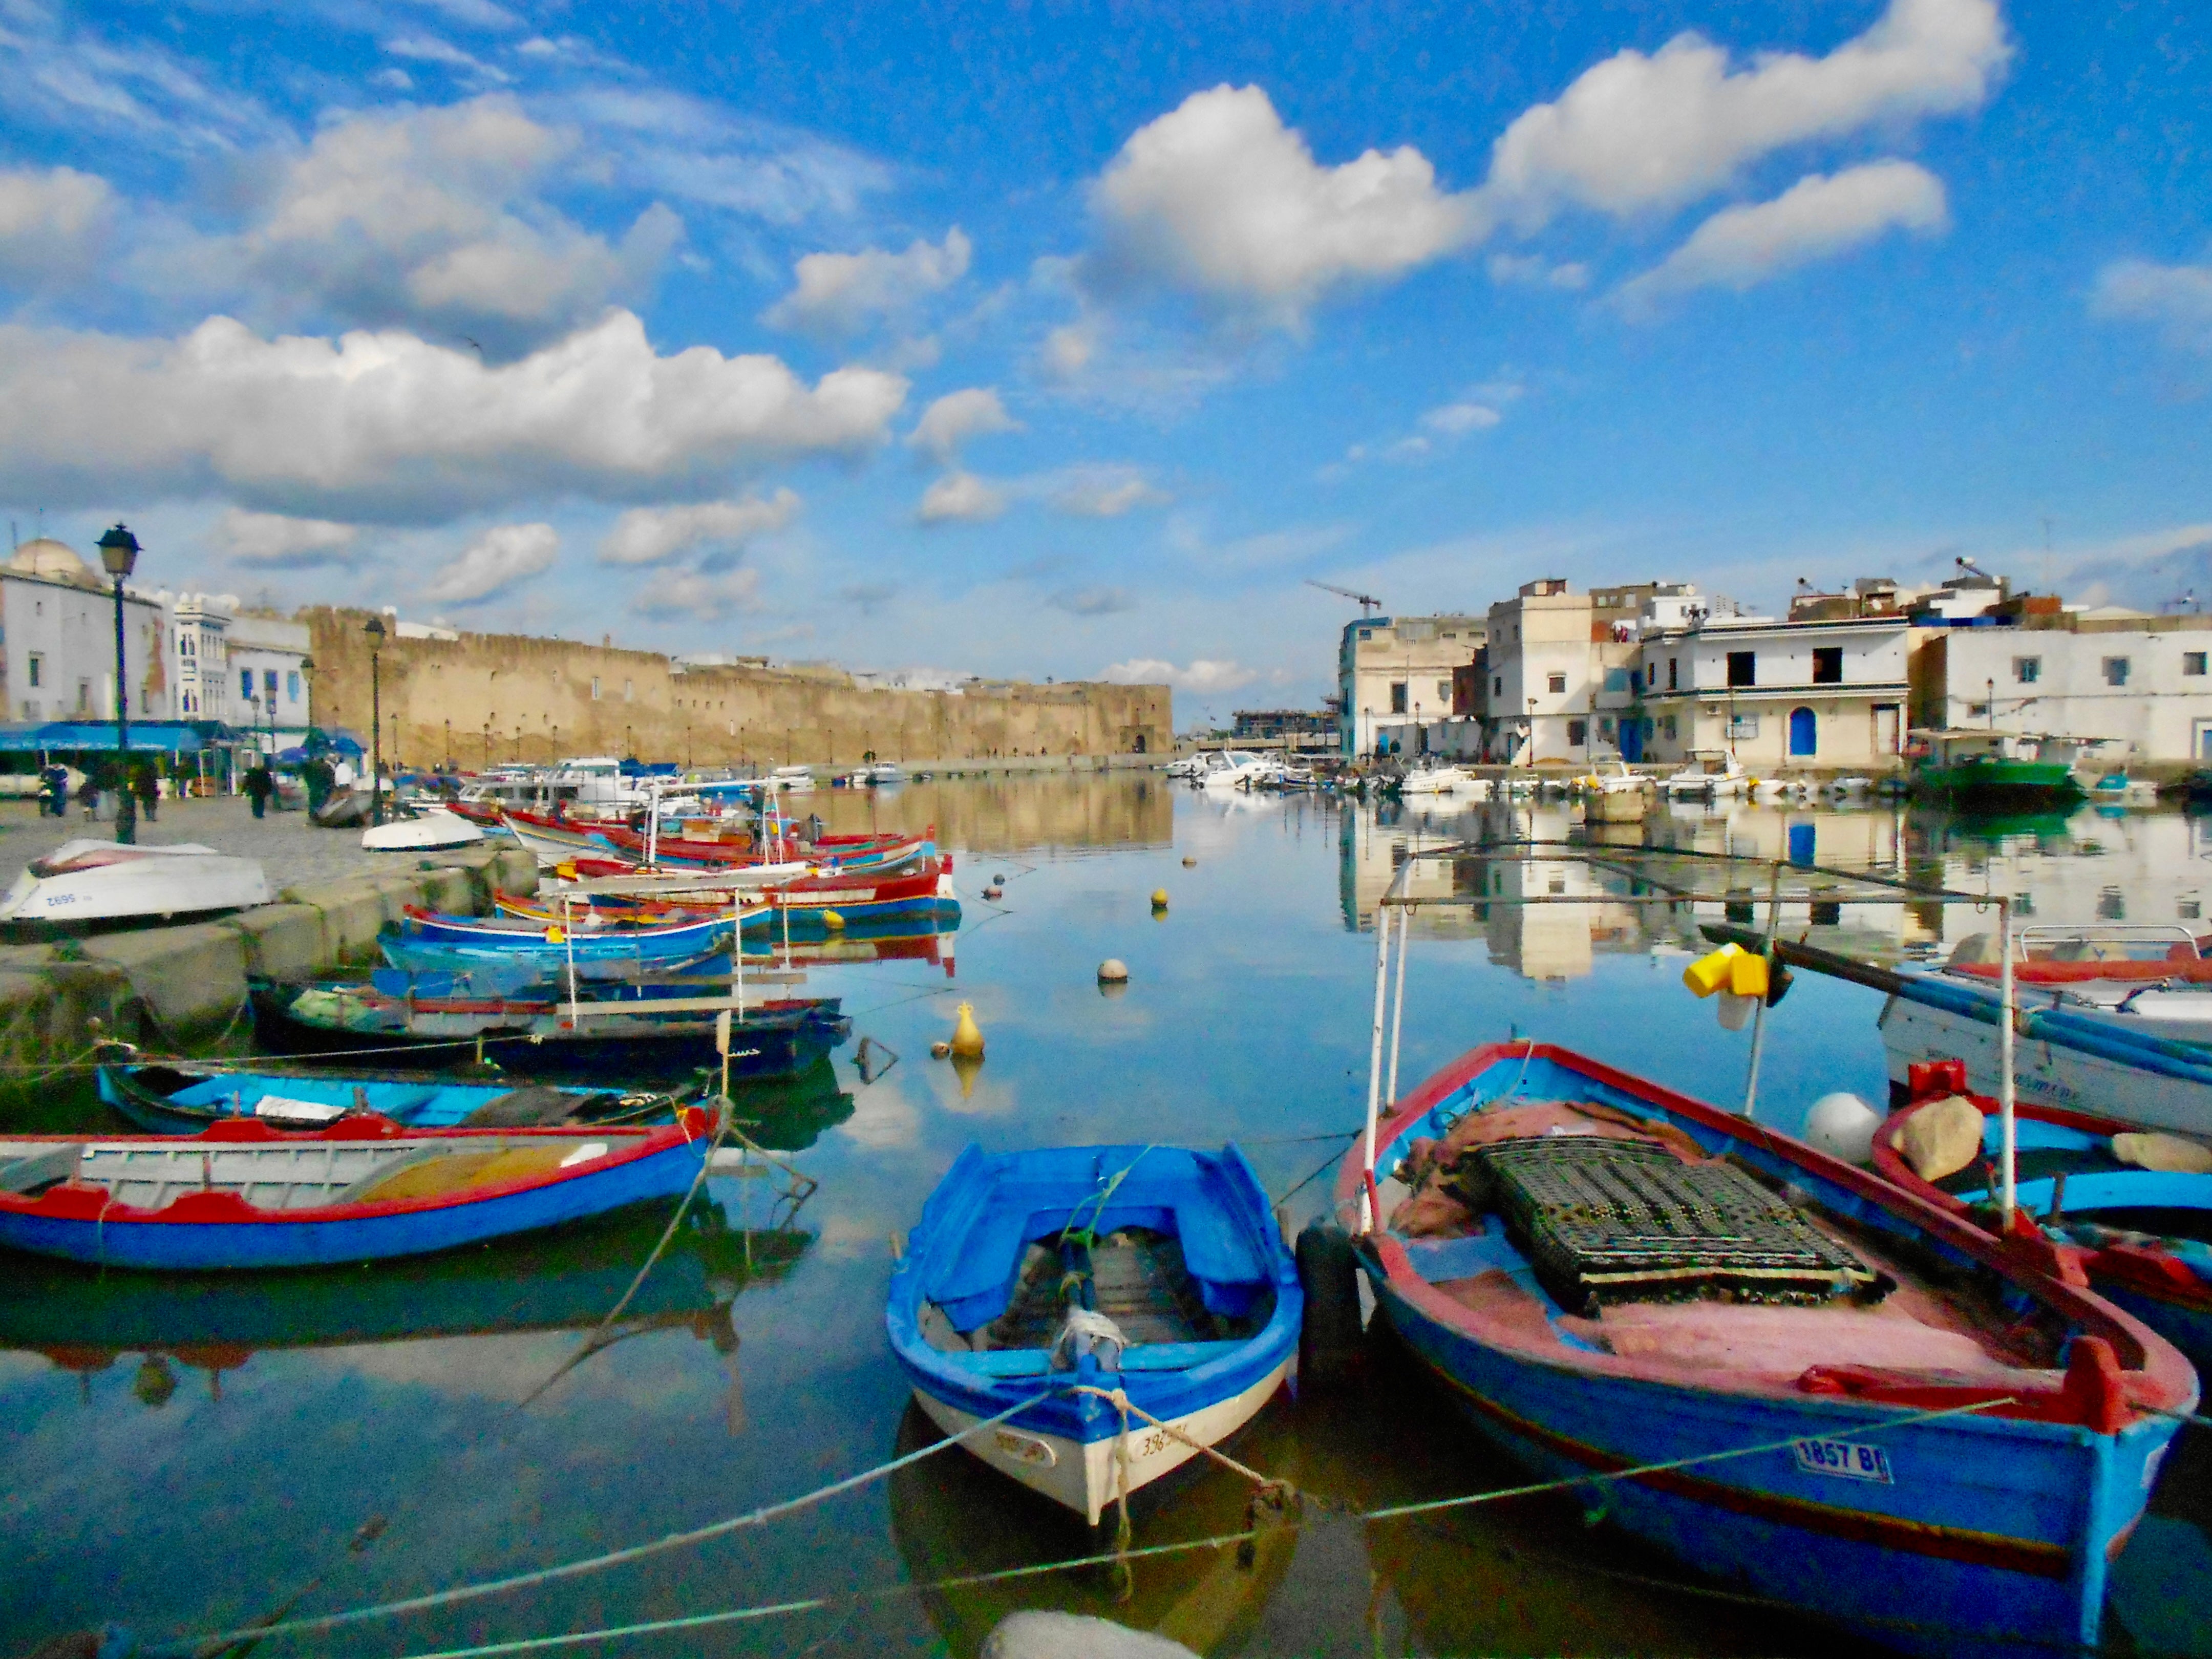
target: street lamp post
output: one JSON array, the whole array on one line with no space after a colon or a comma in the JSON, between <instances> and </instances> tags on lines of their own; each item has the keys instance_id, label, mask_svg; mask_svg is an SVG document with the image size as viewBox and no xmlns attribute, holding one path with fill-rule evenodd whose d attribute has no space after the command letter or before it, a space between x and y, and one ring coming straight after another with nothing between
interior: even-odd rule
<instances>
[{"instance_id":1,"label":"street lamp post","mask_svg":"<svg viewBox=\"0 0 2212 1659\"><path fill-rule=\"evenodd\" d=\"M381 744L380 651L387 633L380 616L372 615L365 623L363 631L368 640L371 656L372 684L372 744L371 809L372 826L381 824Z\"/></svg>"},{"instance_id":2,"label":"street lamp post","mask_svg":"<svg viewBox=\"0 0 2212 1659\"><path fill-rule=\"evenodd\" d=\"M115 714L117 731L117 775L116 842L129 845L136 841L136 804L129 775L128 687L125 645L125 582L133 570L141 546L126 527L118 523L98 540L103 565L113 580L116 665Z\"/></svg>"},{"instance_id":3,"label":"street lamp post","mask_svg":"<svg viewBox=\"0 0 2212 1659\"><path fill-rule=\"evenodd\" d=\"M1528 714L1525 764L1533 767L1535 762L1536 738L1536 727L1535 713L1537 700L1533 695L1527 698Z\"/></svg>"}]
</instances>

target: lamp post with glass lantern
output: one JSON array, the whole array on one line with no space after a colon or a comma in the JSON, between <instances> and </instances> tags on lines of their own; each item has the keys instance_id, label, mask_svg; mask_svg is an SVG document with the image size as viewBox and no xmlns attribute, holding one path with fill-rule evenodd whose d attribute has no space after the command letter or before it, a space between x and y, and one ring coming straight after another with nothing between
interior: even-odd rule
<instances>
[{"instance_id":1,"label":"lamp post with glass lantern","mask_svg":"<svg viewBox=\"0 0 2212 1659\"><path fill-rule=\"evenodd\" d=\"M365 623L363 630L368 642L371 657L372 684L372 742L371 808L372 827L381 823L380 698L380 653L387 632L380 616L372 615Z\"/></svg>"},{"instance_id":2,"label":"lamp post with glass lantern","mask_svg":"<svg viewBox=\"0 0 2212 1659\"><path fill-rule=\"evenodd\" d=\"M118 523L98 540L103 565L113 580L116 665L115 716L117 730L117 775L116 842L125 844L136 842L136 800L131 790L128 768L128 688L125 642L125 583L133 570L141 546L126 527Z\"/></svg>"}]
</instances>

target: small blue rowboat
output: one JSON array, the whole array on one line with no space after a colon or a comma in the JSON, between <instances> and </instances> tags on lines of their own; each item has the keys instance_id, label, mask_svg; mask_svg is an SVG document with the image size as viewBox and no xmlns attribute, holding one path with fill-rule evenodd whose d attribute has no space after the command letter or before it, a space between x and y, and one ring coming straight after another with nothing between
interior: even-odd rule
<instances>
[{"instance_id":1,"label":"small blue rowboat","mask_svg":"<svg viewBox=\"0 0 2212 1659\"><path fill-rule=\"evenodd\" d=\"M945 1432L956 1434L1043 1392L1053 1395L967 1445L984 1462L1097 1523L1106 1505L1170 1471L1245 1425L1282 1386L1295 1355L1304 1302L1296 1271L1255 1174L1233 1145L1217 1155L1156 1146L1064 1148L988 1156L971 1144L929 1197L905 1255L893 1272L886 1316L890 1341L921 1407ZM1125 1419L1104 1395L1118 1388L1143 1414Z\"/></svg>"},{"instance_id":2,"label":"small blue rowboat","mask_svg":"<svg viewBox=\"0 0 2212 1659\"><path fill-rule=\"evenodd\" d=\"M687 954L627 954L599 951L568 960L560 945L539 945L533 949L472 944L459 944L386 934L378 944L391 972L422 981L441 974L478 994L514 994L535 986L565 985L572 970L580 983L623 982L656 975L712 972L718 963L727 978L728 952L722 944Z\"/></svg>"},{"instance_id":3,"label":"small blue rowboat","mask_svg":"<svg viewBox=\"0 0 2212 1659\"><path fill-rule=\"evenodd\" d=\"M634 1203L679 1194L690 1189L713 1138L708 1114L688 1107L676 1124L659 1127L407 1132L381 1119L346 1119L315 1133L287 1134L250 1119L222 1123L193 1136L34 1136L0 1138L0 1246L106 1266L158 1270L273 1269L330 1266L428 1254L601 1215Z\"/></svg>"},{"instance_id":4,"label":"small blue rowboat","mask_svg":"<svg viewBox=\"0 0 2212 1659\"><path fill-rule=\"evenodd\" d=\"M2198 1395L2196 1376L2177 1350L2091 1292L2034 1273L2000 1241L1874 1176L1756 1124L1555 1046L1528 1042L1479 1047L1403 1098L1377 1129L1371 1176L1356 1145L1340 1173L1340 1215L1372 1221L1353 1251L1391 1325L1483 1435L1546 1477L1562 1480L1747 1451L1587 1488L1616 1523L1730 1585L1838 1620L1893 1649L1929 1654L2095 1650L2108 1567L2145 1508L2162 1456Z\"/></svg>"},{"instance_id":5,"label":"small blue rowboat","mask_svg":"<svg viewBox=\"0 0 2212 1659\"><path fill-rule=\"evenodd\" d=\"M506 916L475 917L443 915L408 906L398 932L399 939L464 945L524 956L553 968L571 959L630 961L653 958L693 957L719 948L732 933L732 919L727 908L690 920L658 925L635 925L607 921L602 913L587 908L581 915L591 925L573 927Z\"/></svg>"},{"instance_id":6,"label":"small blue rowboat","mask_svg":"<svg viewBox=\"0 0 2212 1659\"><path fill-rule=\"evenodd\" d=\"M155 1133L196 1133L225 1119L256 1119L280 1130L319 1129L345 1117L374 1115L404 1128L552 1127L616 1116L632 1122L670 1116L679 1103L675 1095L562 1089L511 1082L472 1083L428 1074L329 1073L276 1070L246 1072L167 1062L100 1065L96 1074L99 1097L140 1128Z\"/></svg>"}]
</instances>

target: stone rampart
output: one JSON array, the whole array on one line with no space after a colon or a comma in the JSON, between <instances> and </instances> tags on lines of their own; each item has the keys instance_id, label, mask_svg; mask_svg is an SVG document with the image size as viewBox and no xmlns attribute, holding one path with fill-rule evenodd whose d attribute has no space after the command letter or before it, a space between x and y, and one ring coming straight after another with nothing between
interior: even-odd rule
<instances>
[{"instance_id":1,"label":"stone rampart","mask_svg":"<svg viewBox=\"0 0 2212 1659\"><path fill-rule=\"evenodd\" d=\"M386 636L379 672L385 750L411 764L450 761L468 770L505 761L547 762L569 755L620 755L695 766L856 763L870 752L880 759L950 763L961 760L1170 753L1172 747L1171 692L1164 686L972 681L958 692L899 690L862 686L842 671L744 665L684 668L661 653L534 636L465 633L453 641ZM368 735L372 685L363 611L319 607L301 613L312 635L313 719Z\"/></svg>"}]
</instances>

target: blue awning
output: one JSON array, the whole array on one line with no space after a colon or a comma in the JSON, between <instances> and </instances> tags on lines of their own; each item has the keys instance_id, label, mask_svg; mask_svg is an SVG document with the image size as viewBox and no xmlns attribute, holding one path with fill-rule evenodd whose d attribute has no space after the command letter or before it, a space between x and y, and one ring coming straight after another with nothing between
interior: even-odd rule
<instances>
[{"instance_id":1,"label":"blue awning","mask_svg":"<svg viewBox=\"0 0 2212 1659\"><path fill-rule=\"evenodd\" d=\"M70 752L114 752L117 748L116 726L111 721L63 721L28 729L29 741L0 743L1 747ZM204 747L200 734L189 724L157 721L133 722L129 730L131 752L191 753Z\"/></svg>"}]
</instances>

